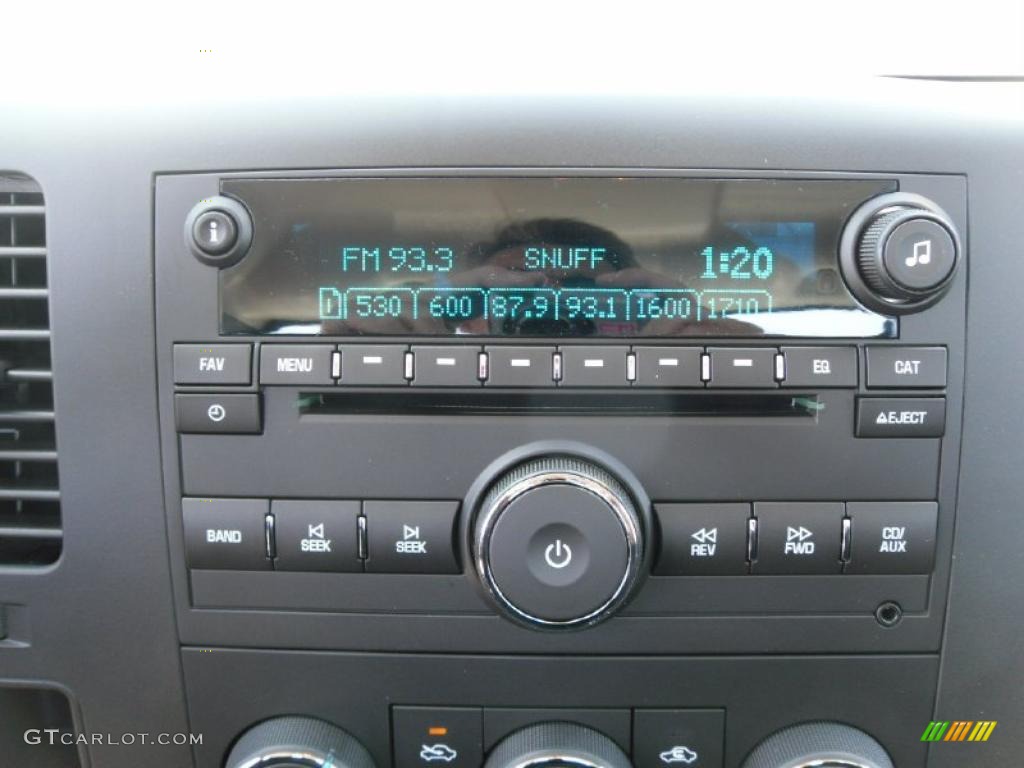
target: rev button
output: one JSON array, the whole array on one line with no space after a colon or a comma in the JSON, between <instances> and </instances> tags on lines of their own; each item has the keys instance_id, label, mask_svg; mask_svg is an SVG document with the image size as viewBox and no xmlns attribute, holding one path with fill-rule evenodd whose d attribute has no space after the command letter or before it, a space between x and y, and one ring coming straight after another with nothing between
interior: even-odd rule
<instances>
[{"instance_id":1,"label":"rev button","mask_svg":"<svg viewBox=\"0 0 1024 768\"><path fill-rule=\"evenodd\" d=\"M747 546L750 505L738 503L692 503L688 504L655 504L655 513L660 530L661 547L655 570L656 575L737 575L747 573Z\"/></svg>"}]
</instances>

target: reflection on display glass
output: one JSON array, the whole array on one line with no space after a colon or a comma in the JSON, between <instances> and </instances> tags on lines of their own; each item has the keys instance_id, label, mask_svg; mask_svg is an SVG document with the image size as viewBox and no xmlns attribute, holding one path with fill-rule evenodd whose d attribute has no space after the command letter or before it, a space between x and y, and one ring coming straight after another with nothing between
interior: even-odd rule
<instances>
[{"instance_id":1,"label":"reflection on display glass","mask_svg":"<svg viewBox=\"0 0 1024 768\"><path fill-rule=\"evenodd\" d=\"M244 201L254 216L255 234L252 249L239 265L222 271L219 283L223 334L588 337L793 336L896 336L896 321L861 308L849 293L837 270L838 237L848 213L865 199L893 188L888 182L678 179L672 178L394 178L390 179L232 180L223 183L223 191Z\"/></svg>"}]
</instances>

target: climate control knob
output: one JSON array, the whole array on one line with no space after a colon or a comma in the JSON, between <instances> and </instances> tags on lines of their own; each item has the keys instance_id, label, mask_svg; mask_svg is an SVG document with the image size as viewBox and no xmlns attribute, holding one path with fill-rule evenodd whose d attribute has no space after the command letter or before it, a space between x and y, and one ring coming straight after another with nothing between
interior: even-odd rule
<instances>
[{"instance_id":1,"label":"climate control knob","mask_svg":"<svg viewBox=\"0 0 1024 768\"><path fill-rule=\"evenodd\" d=\"M224 768L375 768L372 757L357 739L345 731L329 723L308 717L289 716L270 719L252 727L241 736L231 750Z\"/></svg>"},{"instance_id":2,"label":"climate control knob","mask_svg":"<svg viewBox=\"0 0 1024 768\"><path fill-rule=\"evenodd\" d=\"M874 739L862 731L843 724L828 722L813 722L787 728L772 735L759 744L751 753L743 764L743 768L893 768L893 764L885 749Z\"/></svg>"},{"instance_id":3,"label":"climate control knob","mask_svg":"<svg viewBox=\"0 0 1024 768\"><path fill-rule=\"evenodd\" d=\"M628 598L637 582L644 553L643 524L633 496L619 479L596 464L567 455L530 460L501 475L488 489L475 519L472 547L476 572L493 602L510 618L534 628L552 629L585 627L607 618Z\"/></svg>"},{"instance_id":4,"label":"climate control knob","mask_svg":"<svg viewBox=\"0 0 1024 768\"><path fill-rule=\"evenodd\" d=\"M961 248L956 230L949 216L931 201L914 194L894 193L873 199L856 211L849 221L841 243L841 260L847 283L859 300L871 309L889 314L901 314L922 310L936 301L948 290L959 263Z\"/></svg>"},{"instance_id":5,"label":"climate control knob","mask_svg":"<svg viewBox=\"0 0 1024 768\"><path fill-rule=\"evenodd\" d=\"M561 722L550 722L531 726L516 732L507 737L495 747L484 764L484 768L521 768L526 765L532 768L631 768L631 763L620 747L611 739L596 731L577 724Z\"/></svg>"}]
</instances>

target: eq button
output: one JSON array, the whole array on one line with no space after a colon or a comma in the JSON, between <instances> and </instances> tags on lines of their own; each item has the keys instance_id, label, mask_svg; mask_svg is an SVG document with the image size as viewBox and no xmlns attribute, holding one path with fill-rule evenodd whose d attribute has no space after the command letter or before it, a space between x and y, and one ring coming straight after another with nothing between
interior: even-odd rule
<instances>
[{"instance_id":1,"label":"eq button","mask_svg":"<svg viewBox=\"0 0 1024 768\"><path fill-rule=\"evenodd\" d=\"M856 387L858 380L858 371L857 350L852 347L782 347L782 353L785 358L785 380L783 386L820 388L833 387Z\"/></svg>"}]
</instances>

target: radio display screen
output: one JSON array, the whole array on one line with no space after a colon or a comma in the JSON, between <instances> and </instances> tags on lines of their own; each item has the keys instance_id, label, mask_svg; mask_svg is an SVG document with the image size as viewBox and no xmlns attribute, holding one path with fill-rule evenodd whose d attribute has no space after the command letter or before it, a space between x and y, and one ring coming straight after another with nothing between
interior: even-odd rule
<instances>
[{"instance_id":1,"label":"radio display screen","mask_svg":"<svg viewBox=\"0 0 1024 768\"><path fill-rule=\"evenodd\" d=\"M846 288L838 268L838 244L843 224L854 209L870 197L897 189L894 182L871 180L802 180L635 177L233 179L222 181L222 191L243 201L254 217L252 249L237 265L220 271L221 334L270 335L564 337L896 337L897 321L861 307Z\"/></svg>"}]
</instances>

